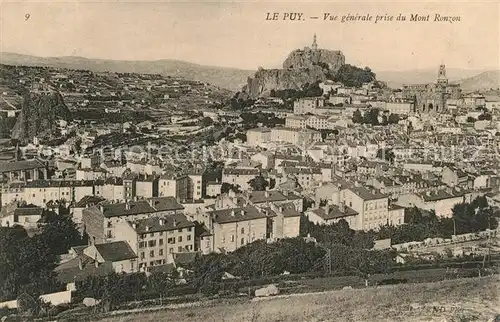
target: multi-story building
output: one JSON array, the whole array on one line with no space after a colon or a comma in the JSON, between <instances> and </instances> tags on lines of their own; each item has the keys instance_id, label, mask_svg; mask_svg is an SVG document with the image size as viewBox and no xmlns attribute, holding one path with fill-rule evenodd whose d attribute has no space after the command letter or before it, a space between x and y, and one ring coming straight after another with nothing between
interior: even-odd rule
<instances>
[{"instance_id":1,"label":"multi-story building","mask_svg":"<svg viewBox=\"0 0 500 322\"><path fill-rule=\"evenodd\" d=\"M120 237L116 234L115 225L123 220L132 221L140 219L145 219L155 217L163 217L183 212L184 207L180 204L172 197L159 197L146 200L130 201L119 203L106 204L102 203L82 210L82 219L84 231L88 234L90 243L103 243Z\"/></svg>"},{"instance_id":2,"label":"multi-story building","mask_svg":"<svg viewBox=\"0 0 500 322\"><path fill-rule=\"evenodd\" d=\"M77 202L87 195L96 195L97 190L96 186L103 185L102 181L83 181L61 180L39 180L21 183L4 184L2 188L2 205L5 205L15 201L24 201L44 208L48 202L53 201L51 202L63 201L68 203Z\"/></svg>"},{"instance_id":3,"label":"multi-story building","mask_svg":"<svg viewBox=\"0 0 500 322\"><path fill-rule=\"evenodd\" d=\"M138 266L139 270L148 270L154 266L173 263L174 259L174 254L197 251L195 237L195 223L191 222L183 214L179 213L166 216L132 220L119 220L114 225L115 236L112 240L122 240L127 242L136 253L138 257Z\"/></svg>"},{"instance_id":4,"label":"multi-story building","mask_svg":"<svg viewBox=\"0 0 500 322\"><path fill-rule=\"evenodd\" d=\"M286 127L276 127L271 129L271 141L276 142L282 142L289 143L300 146L304 145L307 146L315 142L320 142L322 141L320 132L310 129L298 129Z\"/></svg>"},{"instance_id":5,"label":"multi-story building","mask_svg":"<svg viewBox=\"0 0 500 322\"><path fill-rule=\"evenodd\" d=\"M159 197L166 196L170 196L182 200L188 199L188 192L189 176L182 174L176 174L171 173L162 175L159 179Z\"/></svg>"},{"instance_id":6,"label":"multi-story building","mask_svg":"<svg viewBox=\"0 0 500 322\"><path fill-rule=\"evenodd\" d=\"M241 190L245 191L251 188L248 182L260 174L260 170L256 168L252 169L228 168L224 168L222 175L222 183L227 183L235 185L239 185Z\"/></svg>"},{"instance_id":7,"label":"multi-story building","mask_svg":"<svg viewBox=\"0 0 500 322\"><path fill-rule=\"evenodd\" d=\"M243 246L256 240L263 239L272 238L272 232L273 230L271 218L276 215L266 210L260 210L255 207L247 206L247 207L227 209L221 209L208 212L211 219L209 228L213 234L211 250L217 252L228 252L233 251Z\"/></svg>"},{"instance_id":8,"label":"multi-story building","mask_svg":"<svg viewBox=\"0 0 500 322\"><path fill-rule=\"evenodd\" d=\"M303 114L310 113L314 114L315 110L315 109L324 107L324 98L322 97L305 97L299 99L294 102L294 114Z\"/></svg>"},{"instance_id":9,"label":"multi-story building","mask_svg":"<svg viewBox=\"0 0 500 322\"><path fill-rule=\"evenodd\" d=\"M268 128L254 128L256 129L251 129L246 132L247 141L247 145L252 146L259 146L263 144L267 143L271 141L271 130Z\"/></svg>"}]
</instances>

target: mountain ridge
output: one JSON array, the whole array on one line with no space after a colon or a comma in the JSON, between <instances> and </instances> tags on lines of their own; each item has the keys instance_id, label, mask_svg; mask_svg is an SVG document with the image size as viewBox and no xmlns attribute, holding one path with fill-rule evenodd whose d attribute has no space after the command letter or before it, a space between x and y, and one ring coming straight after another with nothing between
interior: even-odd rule
<instances>
[{"instance_id":1,"label":"mountain ridge","mask_svg":"<svg viewBox=\"0 0 500 322\"><path fill-rule=\"evenodd\" d=\"M248 70L229 67L222 67L199 64L176 59L163 59L147 61L120 60L91 58L76 56L42 57L4 52L0 52L0 63L10 65L44 66L57 68L86 69L98 72L108 71L113 72L133 72L149 74L164 74L202 81L224 88L237 91L247 82L248 77L254 76L257 70ZM376 71L377 79L386 82L391 88L397 88L404 84L429 83L434 82L437 77L437 68L430 68L414 69L399 71ZM447 67L447 75L451 82L462 83L465 90L476 90L494 88L499 86L492 86L481 88L481 84L486 85L490 83L474 80L475 84L469 79L486 72L492 73L500 71L493 69L467 69Z\"/></svg>"},{"instance_id":2,"label":"mountain ridge","mask_svg":"<svg viewBox=\"0 0 500 322\"><path fill-rule=\"evenodd\" d=\"M144 61L101 59L89 58L74 56L46 57L39 57L14 53L2 52L0 55L0 63L10 65L19 65L88 70L96 72L109 72L132 73L155 74L161 74L206 82L226 89L236 90L246 83L247 76L253 75L254 71L225 67L208 66L174 59L165 59L150 61Z\"/></svg>"}]
</instances>

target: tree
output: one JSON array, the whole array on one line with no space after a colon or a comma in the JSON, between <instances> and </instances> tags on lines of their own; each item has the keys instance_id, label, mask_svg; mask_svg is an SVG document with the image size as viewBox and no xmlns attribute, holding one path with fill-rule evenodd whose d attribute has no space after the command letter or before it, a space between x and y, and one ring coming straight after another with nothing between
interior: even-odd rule
<instances>
[{"instance_id":1,"label":"tree","mask_svg":"<svg viewBox=\"0 0 500 322\"><path fill-rule=\"evenodd\" d=\"M223 194L227 193L231 190L236 193L240 193L242 192L240 186L224 182L221 186L221 193Z\"/></svg>"},{"instance_id":2,"label":"tree","mask_svg":"<svg viewBox=\"0 0 500 322\"><path fill-rule=\"evenodd\" d=\"M362 114L358 108L353 114L353 118L352 119L353 123L361 123L363 122L363 118Z\"/></svg>"},{"instance_id":3,"label":"tree","mask_svg":"<svg viewBox=\"0 0 500 322\"><path fill-rule=\"evenodd\" d=\"M400 119L399 115L397 114L392 114L392 112L389 116L388 121L389 124L395 124L399 123Z\"/></svg>"},{"instance_id":4,"label":"tree","mask_svg":"<svg viewBox=\"0 0 500 322\"><path fill-rule=\"evenodd\" d=\"M204 117L201 121L200 123L201 127L207 127L213 124L214 123L212 119L213 118L208 117Z\"/></svg>"},{"instance_id":5,"label":"tree","mask_svg":"<svg viewBox=\"0 0 500 322\"><path fill-rule=\"evenodd\" d=\"M44 214L43 223L42 234L38 235L39 238L44 239L47 244L53 253L57 255L67 253L70 248L74 246L82 245L83 243L82 237L71 217L64 215L59 215L54 212L47 212Z\"/></svg>"},{"instance_id":6,"label":"tree","mask_svg":"<svg viewBox=\"0 0 500 322\"><path fill-rule=\"evenodd\" d=\"M262 175L259 175L249 180L248 183L250 186L254 191L265 191L267 187L269 187L270 184L269 183Z\"/></svg>"}]
</instances>

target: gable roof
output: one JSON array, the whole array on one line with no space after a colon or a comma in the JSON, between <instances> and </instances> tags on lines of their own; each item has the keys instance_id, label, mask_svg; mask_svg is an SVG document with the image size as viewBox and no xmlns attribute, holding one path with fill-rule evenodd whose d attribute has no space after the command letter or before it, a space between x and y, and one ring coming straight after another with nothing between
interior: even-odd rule
<instances>
[{"instance_id":1,"label":"gable roof","mask_svg":"<svg viewBox=\"0 0 500 322\"><path fill-rule=\"evenodd\" d=\"M96 244L94 245L99 253L106 262L113 262L120 261L137 258L137 256L128 243L124 241L118 241L114 242L101 244Z\"/></svg>"},{"instance_id":2,"label":"gable roof","mask_svg":"<svg viewBox=\"0 0 500 322\"><path fill-rule=\"evenodd\" d=\"M347 206L345 206L343 211L341 211L339 207L336 205L329 205L328 210L328 214L325 209L326 208L320 208L312 210L311 211L320 217L325 220L327 220L346 217L350 216L354 216L358 215L358 212Z\"/></svg>"}]
</instances>

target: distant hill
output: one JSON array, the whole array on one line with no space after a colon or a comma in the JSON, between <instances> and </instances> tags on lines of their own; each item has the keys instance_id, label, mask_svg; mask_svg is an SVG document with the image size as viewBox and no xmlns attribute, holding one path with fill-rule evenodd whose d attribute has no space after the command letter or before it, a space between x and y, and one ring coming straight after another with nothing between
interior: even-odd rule
<instances>
[{"instance_id":1,"label":"distant hill","mask_svg":"<svg viewBox=\"0 0 500 322\"><path fill-rule=\"evenodd\" d=\"M462 89L468 91L483 90L496 89L500 87L500 70L493 70L491 71L486 71L475 76L463 79L459 81Z\"/></svg>"},{"instance_id":2,"label":"distant hill","mask_svg":"<svg viewBox=\"0 0 500 322\"><path fill-rule=\"evenodd\" d=\"M186 79L197 80L215 85L219 87L234 90L240 89L242 85L246 84L248 76L252 76L255 71L243 70L232 68L199 65L183 61L169 59L153 61L121 61L98 59L91 59L71 56L65 57L40 57L10 53L0 53L0 63L10 65L39 66L44 66L56 68L81 69L97 72L101 72L105 71L127 73L160 74L181 77Z\"/></svg>"},{"instance_id":3,"label":"distant hill","mask_svg":"<svg viewBox=\"0 0 500 322\"><path fill-rule=\"evenodd\" d=\"M405 84L422 84L435 82L437 77L438 68L436 67L435 69L431 68L400 71L377 71L376 74L378 80L387 82L388 86L394 88L398 88ZM485 70L450 68L446 68L448 78L452 82L475 76L486 71Z\"/></svg>"}]
</instances>

